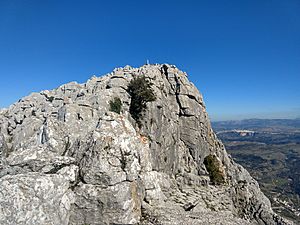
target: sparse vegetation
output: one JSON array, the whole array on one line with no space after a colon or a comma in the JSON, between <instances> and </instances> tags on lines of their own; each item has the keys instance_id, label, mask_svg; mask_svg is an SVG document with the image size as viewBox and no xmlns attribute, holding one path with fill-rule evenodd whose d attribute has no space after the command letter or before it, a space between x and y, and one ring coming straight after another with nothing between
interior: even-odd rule
<instances>
[{"instance_id":1,"label":"sparse vegetation","mask_svg":"<svg viewBox=\"0 0 300 225\"><path fill-rule=\"evenodd\" d=\"M145 78L147 77L143 76L139 76L132 79L128 86L127 90L129 94L131 97L131 102L130 106L129 111L132 117L137 123L140 128L141 124L141 118L143 113L146 109L147 107L147 103L155 100L157 98L156 97L152 90L150 81Z\"/></svg>"},{"instance_id":2,"label":"sparse vegetation","mask_svg":"<svg viewBox=\"0 0 300 225\"><path fill-rule=\"evenodd\" d=\"M224 175L221 170L221 164L215 155L211 155L211 154L206 157L205 156L204 163L206 168L209 174L211 182L216 185L220 185L225 183L225 179Z\"/></svg>"},{"instance_id":3,"label":"sparse vegetation","mask_svg":"<svg viewBox=\"0 0 300 225\"><path fill-rule=\"evenodd\" d=\"M112 100L110 100L110 111L115 112L119 114L120 114L122 107L122 102L120 98L118 97L116 97Z\"/></svg>"}]
</instances>

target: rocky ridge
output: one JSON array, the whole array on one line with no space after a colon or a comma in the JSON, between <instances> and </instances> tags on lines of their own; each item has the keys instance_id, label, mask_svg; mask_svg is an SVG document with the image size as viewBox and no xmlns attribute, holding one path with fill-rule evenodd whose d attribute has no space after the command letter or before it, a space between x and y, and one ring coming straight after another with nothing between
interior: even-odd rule
<instances>
[{"instance_id":1,"label":"rocky ridge","mask_svg":"<svg viewBox=\"0 0 300 225\"><path fill-rule=\"evenodd\" d=\"M227 153L223 145L217 138L211 127L202 97L198 90L187 78L187 74L168 64L156 64L133 68L129 66L116 69L111 73L101 77L93 77L83 84L72 82L53 90L34 93L22 99L8 108L0 110L0 224L19 225L71 225L142 224L162 225L191 224L292 224L273 213L269 201L260 190L258 184L244 168L234 162ZM139 128L129 113L131 98L127 91L127 86L133 77L143 75L150 81L157 100L148 104ZM203 162L208 155L213 155L218 159L220 168L226 180L225 184L215 185L211 184L209 174ZM108 102L118 96L123 103L121 114L110 112Z\"/></svg>"}]
</instances>

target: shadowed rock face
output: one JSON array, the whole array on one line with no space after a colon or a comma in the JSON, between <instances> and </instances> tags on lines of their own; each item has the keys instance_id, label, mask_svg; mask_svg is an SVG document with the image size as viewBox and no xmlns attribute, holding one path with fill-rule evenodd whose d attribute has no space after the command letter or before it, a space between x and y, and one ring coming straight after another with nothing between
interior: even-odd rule
<instances>
[{"instance_id":1,"label":"shadowed rock face","mask_svg":"<svg viewBox=\"0 0 300 225\"><path fill-rule=\"evenodd\" d=\"M175 67L176 66L165 65L145 65L139 68L124 67L116 69L111 73L101 77L93 77L84 84L68 83L54 90L31 94L8 108L0 111L0 224L14 225L21 224L49 225L152 224L291 224L273 213L269 201L260 190L256 181L239 165L228 156L223 145L216 137L211 127L202 97L197 89L188 79L186 74ZM126 90L132 77L145 75L151 81L156 100L148 104L139 128L128 112L131 100ZM203 161L209 155L214 155L219 162L219 172L225 175L226 183L222 185L212 185ZM109 101L118 96L124 104L120 115L109 111Z\"/></svg>"}]
</instances>

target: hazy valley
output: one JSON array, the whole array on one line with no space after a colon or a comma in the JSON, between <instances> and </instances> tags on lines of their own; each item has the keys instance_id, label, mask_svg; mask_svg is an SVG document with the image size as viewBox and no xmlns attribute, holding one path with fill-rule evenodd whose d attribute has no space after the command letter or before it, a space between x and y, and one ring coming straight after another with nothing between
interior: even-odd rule
<instances>
[{"instance_id":1,"label":"hazy valley","mask_svg":"<svg viewBox=\"0 0 300 225\"><path fill-rule=\"evenodd\" d=\"M218 137L222 140L225 145L227 150L235 160L246 168L254 178L258 181L263 192L268 196L272 203L273 209L278 213L293 220L299 225L300 219L300 201L299 197L300 193L300 119L291 120L279 119L277 120L273 119L269 120L261 119L248 119L250 120L234 121L213 122L212 125Z\"/></svg>"}]
</instances>

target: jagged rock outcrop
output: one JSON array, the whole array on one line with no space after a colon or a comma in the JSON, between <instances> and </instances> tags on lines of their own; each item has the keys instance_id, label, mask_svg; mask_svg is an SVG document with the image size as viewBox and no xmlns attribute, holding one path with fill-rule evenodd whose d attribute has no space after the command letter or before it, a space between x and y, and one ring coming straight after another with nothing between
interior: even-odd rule
<instances>
[{"instance_id":1,"label":"jagged rock outcrop","mask_svg":"<svg viewBox=\"0 0 300 225\"><path fill-rule=\"evenodd\" d=\"M0 112L0 224L15 225L59 225L150 224L154 225L163 224L263 224L291 224L273 213L269 200L261 192L257 183L243 168L232 160L212 130L201 94L193 84L188 81L187 74L179 70L174 65L156 65L145 65L139 68L124 67L116 69L111 73L101 77L93 77L84 84L72 82L53 90L34 93ZM129 113L131 99L127 91L127 86L133 77L143 75L151 81L156 100L149 104L139 127ZM218 171L225 180L225 184L213 185L204 161L209 154L218 160ZM109 111L109 101L118 96L123 102L121 115Z\"/></svg>"}]
</instances>

